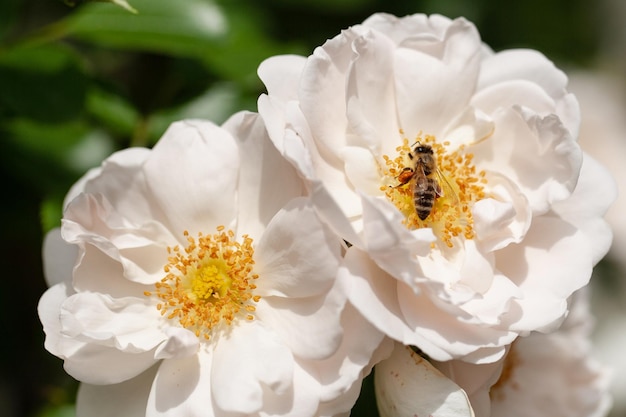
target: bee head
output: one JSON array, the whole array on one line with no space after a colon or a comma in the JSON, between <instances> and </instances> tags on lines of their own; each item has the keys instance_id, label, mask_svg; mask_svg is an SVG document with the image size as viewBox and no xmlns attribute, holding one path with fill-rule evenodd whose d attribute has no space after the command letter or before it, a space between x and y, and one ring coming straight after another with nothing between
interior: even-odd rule
<instances>
[{"instance_id":1,"label":"bee head","mask_svg":"<svg viewBox=\"0 0 626 417\"><path fill-rule=\"evenodd\" d=\"M424 153L433 155L433 152L432 147L428 145L423 145L420 143L419 143L415 146L414 151L417 154L424 154Z\"/></svg>"}]
</instances>

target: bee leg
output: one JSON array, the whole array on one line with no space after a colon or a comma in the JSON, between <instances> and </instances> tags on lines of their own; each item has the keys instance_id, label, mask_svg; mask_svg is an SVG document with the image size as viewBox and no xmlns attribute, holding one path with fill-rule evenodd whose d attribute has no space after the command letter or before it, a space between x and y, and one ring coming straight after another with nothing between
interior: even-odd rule
<instances>
[{"instance_id":1,"label":"bee leg","mask_svg":"<svg viewBox=\"0 0 626 417\"><path fill-rule=\"evenodd\" d=\"M438 184L437 184L435 188L435 193L437 198L441 197L445 196L444 195L442 187Z\"/></svg>"},{"instance_id":2,"label":"bee leg","mask_svg":"<svg viewBox=\"0 0 626 417\"><path fill-rule=\"evenodd\" d=\"M398 176L397 178L399 182L399 184L393 188L398 188L408 183L413 177L415 173L414 170L410 167L404 167L402 171Z\"/></svg>"}]
</instances>

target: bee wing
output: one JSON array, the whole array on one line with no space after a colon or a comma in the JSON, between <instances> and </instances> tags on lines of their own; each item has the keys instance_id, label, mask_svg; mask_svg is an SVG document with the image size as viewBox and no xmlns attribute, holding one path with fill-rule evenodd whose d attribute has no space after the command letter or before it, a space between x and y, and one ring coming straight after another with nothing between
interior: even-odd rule
<instances>
[{"instance_id":1,"label":"bee wing","mask_svg":"<svg viewBox=\"0 0 626 417\"><path fill-rule=\"evenodd\" d=\"M452 205L459 205L459 199L457 194L452 184L448 180L444 174L437 168L435 174L439 186L436 192L439 197L446 197Z\"/></svg>"}]
</instances>

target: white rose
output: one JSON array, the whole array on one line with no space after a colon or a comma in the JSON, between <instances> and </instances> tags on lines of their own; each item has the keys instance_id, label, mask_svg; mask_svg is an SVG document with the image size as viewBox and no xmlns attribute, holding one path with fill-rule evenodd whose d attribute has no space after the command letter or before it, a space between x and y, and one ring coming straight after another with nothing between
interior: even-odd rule
<instances>
[{"instance_id":1,"label":"white rose","mask_svg":"<svg viewBox=\"0 0 626 417\"><path fill-rule=\"evenodd\" d=\"M570 303L571 311L561 328L549 334L534 332L528 336L518 338L507 350L507 354L497 363L481 365L469 364L459 360L433 364L467 392L477 417L600 417L606 415L612 402L609 393L609 370L592 358L590 338L593 322L589 309L588 292L583 290L574 294Z\"/></svg>"},{"instance_id":2,"label":"white rose","mask_svg":"<svg viewBox=\"0 0 626 417\"><path fill-rule=\"evenodd\" d=\"M67 196L62 228L51 231L45 241L44 258L50 288L40 299L39 312L46 335L45 348L62 359L67 372L82 383L77 400L77 414L90 416L111 415L181 416L271 415L298 416L330 415L349 411L364 373L369 371L371 357L383 336L350 307L336 277L342 249L340 240L318 219L293 168L273 148L257 115L242 113L233 116L222 128L201 120L174 123L153 149L129 149L114 154L75 185Z\"/></svg>"},{"instance_id":3,"label":"white rose","mask_svg":"<svg viewBox=\"0 0 626 417\"><path fill-rule=\"evenodd\" d=\"M269 91L259 99L259 111L277 148L305 177L318 212L339 236L351 243L340 273L351 303L380 330L405 345L415 345L436 360L463 359L472 363L496 362L516 336L557 327L567 312L567 298L589 281L592 267L605 254L612 236L601 217L616 193L605 170L584 156L577 143L579 116L577 100L566 91L567 77L539 52L528 50L490 51L481 41L475 27L466 20L419 14L402 18L377 13L361 24L345 30L306 57L292 56L272 57L261 64L258 73ZM430 148L441 176L421 158Z\"/></svg>"},{"instance_id":4,"label":"white rose","mask_svg":"<svg viewBox=\"0 0 626 417\"><path fill-rule=\"evenodd\" d=\"M591 357L589 337L592 323L586 291L575 293L572 302L572 310L560 329L549 334L534 332L528 336L518 338L507 349L506 355L497 362L477 365L458 360L431 363L411 351L410 359L405 350L399 344L391 357L380 362L375 369L377 401L382 416L436 415L435 411L442 415L488 417L598 417L605 416L611 405L608 370Z\"/></svg>"}]
</instances>

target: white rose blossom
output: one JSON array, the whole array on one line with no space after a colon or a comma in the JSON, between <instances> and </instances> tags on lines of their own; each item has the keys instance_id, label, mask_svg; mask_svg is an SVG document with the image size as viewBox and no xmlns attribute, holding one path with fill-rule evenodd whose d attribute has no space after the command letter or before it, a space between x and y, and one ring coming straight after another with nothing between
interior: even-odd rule
<instances>
[{"instance_id":1,"label":"white rose blossom","mask_svg":"<svg viewBox=\"0 0 626 417\"><path fill-rule=\"evenodd\" d=\"M606 416L612 402L609 392L610 373L606 367L601 365L592 357L590 338L593 320L589 310L588 291L584 289L574 294L570 305L571 311L561 327L554 332L547 334L533 332L528 336L519 338L507 349L507 353L498 363L475 365L460 361L452 361L433 364L467 392L477 417L599 417ZM410 392L403 392L404 399L410 398Z\"/></svg>"},{"instance_id":2,"label":"white rose blossom","mask_svg":"<svg viewBox=\"0 0 626 417\"><path fill-rule=\"evenodd\" d=\"M184 121L173 124L152 150L133 148L113 154L100 167L89 172L68 192L62 227L49 232L44 245L46 276L51 288L42 296L38 309L46 335L45 348L64 360L65 371L82 382L77 399L78 416L131 415L162 416L328 416L349 412L358 392L363 375L369 371L371 356L384 338L346 302L346 297L335 277L342 253L342 242L322 224L303 192L302 182L294 170L271 145L258 114L238 113L222 127L203 121Z\"/></svg>"},{"instance_id":3,"label":"white rose blossom","mask_svg":"<svg viewBox=\"0 0 626 417\"><path fill-rule=\"evenodd\" d=\"M590 332L593 321L588 308L588 302L585 294L575 294L570 313L563 325L560 329L550 334L535 333L516 339L504 360L504 368L499 380L491 390L491 417L606 417L612 402L609 392L610 376L608 369L591 356Z\"/></svg>"},{"instance_id":4,"label":"white rose blossom","mask_svg":"<svg viewBox=\"0 0 626 417\"><path fill-rule=\"evenodd\" d=\"M351 303L380 330L405 345L415 345L435 360L461 359L475 364L500 360L508 344L533 330L548 331L557 328L567 312L567 297L588 283L592 268L608 249L612 235L602 217L616 191L606 171L591 160L581 174L581 165L588 160L577 144L579 111L576 99L566 91L567 77L540 53L530 50L491 51L482 43L476 28L466 20L416 14L402 18L376 13L362 24L348 28L307 56L279 56L265 60L257 70L268 91L257 103L270 135L278 150L295 165L306 180L318 211L335 232L351 244L339 273ZM430 150L439 170L427 166L425 156ZM597 200L588 196L580 184L593 187Z\"/></svg>"},{"instance_id":5,"label":"white rose blossom","mask_svg":"<svg viewBox=\"0 0 626 417\"><path fill-rule=\"evenodd\" d=\"M377 401L381 416L447 415L452 416L503 417L599 417L606 416L612 401L608 393L609 372L591 356L590 335L592 319L589 309L587 291L581 290L572 297L571 311L561 328L549 334L534 332L527 336L516 339L507 349L506 355L497 362L477 365L458 360L431 363L411 352L412 360L397 346L393 355L377 364L375 370ZM470 412L463 400L469 397ZM439 392L431 392L434 386L441 387ZM450 410L441 415L441 409Z\"/></svg>"}]
</instances>

